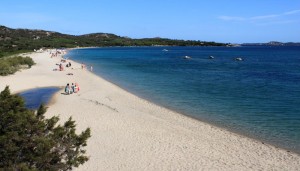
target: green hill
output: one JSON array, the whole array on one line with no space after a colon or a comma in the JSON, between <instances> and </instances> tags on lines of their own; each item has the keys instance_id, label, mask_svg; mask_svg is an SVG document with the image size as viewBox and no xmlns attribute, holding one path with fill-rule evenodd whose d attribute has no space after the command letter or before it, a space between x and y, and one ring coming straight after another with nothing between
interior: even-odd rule
<instances>
[{"instance_id":1,"label":"green hill","mask_svg":"<svg viewBox=\"0 0 300 171\"><path fill-rule=\"evenodd\" d=\"M100 47L109 46L170 46L226 46L227 44L220 43L199 41L183 40L175 40L164 38L155 38L133 39L127 37L123 37L112 34L106 33L95 33L76 36L74 35L69 35L51 31L40 30L24 29L14 29L3 26L0 26L0 57L1 57L15 53L30 51L44 47L47 48L62 48L85 47L89 47L96 46Z\"/></svg>"}]
</instances>

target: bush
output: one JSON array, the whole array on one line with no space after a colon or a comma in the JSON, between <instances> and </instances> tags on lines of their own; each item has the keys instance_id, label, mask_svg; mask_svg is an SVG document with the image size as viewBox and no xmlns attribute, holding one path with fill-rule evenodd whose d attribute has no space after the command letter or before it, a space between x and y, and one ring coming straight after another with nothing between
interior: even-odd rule
<instances>
[{"instance_id":1,"label":"bush","mask_svg":"<svg viewBox=\"0 0 300 171\"><path fill-rule=\"evenodd\" d=\"M18 56L16 57L6 58L0 59L0 75L4 76L6 75L13 74L20 69L20 66L25 65L30 68L31 66L35 64L31 57L22 57Z\"/></svg>"},{"instance_id":2,"label":"bush","mask_svg":"<svg viewBox=\"0 0 300 171\"><path fill-rule=\"evenodd\" d=\"M24 107L24 101L19 95L11 95L8 86L0 94L0 170L70 170L74 167L77 167L85 162L89 159L85 154L85 150L81 149L86 145L87 140L90 136L90 129L88 128L79 135L75 134L75 123L71 118L62 125L57 125L59 118L57 117L53 117L49 119L45 119L44 114L46 112L46 108L42 105L36 112L29 110Z\"/></svg>"},{"instance_id":3,"label":"bush","mask_svg":"<svg viewBox=\"0 0 300 171\"><path fill-rule=\"evenodd\" d=\"M4 76L7 75L15 73L17 70L14 66L12 66L7 62L3 60L0 60L0 75Z\"/></svg>"},{"instance_id":4,"label":"bush","mask_svg":"<svg viewBox=\"0 0 300 171\"><path fill-rule=\"evenodd\" d=\"M24 59L23 57L23 65L28 65L29 68L35 64L33 60L31 60L33 59L29 57L25 57Z\"/></svg>"}]
</instances>

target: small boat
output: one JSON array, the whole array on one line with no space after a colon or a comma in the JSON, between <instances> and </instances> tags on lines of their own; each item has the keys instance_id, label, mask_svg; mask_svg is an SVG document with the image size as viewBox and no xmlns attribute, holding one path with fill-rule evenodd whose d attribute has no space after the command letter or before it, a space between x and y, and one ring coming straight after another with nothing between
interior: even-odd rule
<instances>
[{"instance_id":1,"label":"small boat","mask_svg":"<svg viewBox=\"0 0 300 171\"><path fill-rule=\"evenodd\" d=\"M161 50L167 52L169 50L166 49Z\"/></svg>"},{"instance_id":2,"label":"small boat","mask_svg":"<svg viewBox=\"0 0 300 171\"><path fill-rule=\"evenodd\" d=\"M184 59L191 59L191 57L189 56L184 56Z\"/></svg>"},{"instance_id":3,"label":"small boat","mask_svg":"<svg viewBox=\"0 0 300 171\"><path fill-rule=\"evenodd\" d=\"M214 56L209 56L209 59L214 59Z\"/></svg>"},{"instance_id":4,"label":"small boat","mask_svg":"<svg viewBox=\"0 0 300 171\"><path fill-rule=\"evenodd\" d=\"M244 60L240 57L235 58L236 61L242 61Z\"/></svg>"}]
</instances>

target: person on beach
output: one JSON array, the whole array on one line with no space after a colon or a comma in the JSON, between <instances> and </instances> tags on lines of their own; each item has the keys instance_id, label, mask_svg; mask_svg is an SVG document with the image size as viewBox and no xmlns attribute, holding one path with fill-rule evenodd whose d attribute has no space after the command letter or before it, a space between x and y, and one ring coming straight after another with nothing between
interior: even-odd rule
<instances>
[{"instance_id":1,"label":"person on beach","mask_svg":"<svg viewBox=\"0 0 300 171\"><path fill-rule=\"evenodd\" d=\"M77 90L78 88L76 84L74 86L74 93L77 93Z\"/></svg>"},{"instance_id":2,"label":"person on beach","mask_svg":"<svg viewBox=\"0 0 300 171\"><path fill-rule=\"evenodd\" d=\"M91 64L90 69L91 73L93 70L93 66Z\"/></svg>"},{"instance_id":3,"label":"person on beach","mask_svg":"<svg viewBox=\"0 0 300 171\"><path fill-rule=\"evenodd\" d=\"M72 92L75 93L75 87L74 83L72 83L71 88L72 88Z\"/></svg>"},{"instance_id":4,"label":"person on beach","mask_svg":"<svg viewBox=\"0 0 300 171\"><path fill-rule=\"evenodd\" d=\"M71 90L69 84L68 82L65 88L65 92L68 96L71 92Z\"/></svg>"},{"instance_id":5,"label":"person on beach","mask_svg":"<svg viewBox=\"0 0 300 171\"><path fill-rule=\"evenodd\" d=\"M76 91L77 93L80 89L78 83L75 83L75 87L77 88Z\"/></svg>"}]
</instances>

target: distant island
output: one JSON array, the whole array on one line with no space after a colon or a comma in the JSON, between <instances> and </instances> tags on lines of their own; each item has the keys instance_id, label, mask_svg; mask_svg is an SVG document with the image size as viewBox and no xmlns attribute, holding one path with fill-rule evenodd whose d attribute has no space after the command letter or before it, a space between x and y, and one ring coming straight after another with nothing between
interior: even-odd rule
<instances>
[{"instance_id":1,"label":"distant island","mask_svg":"<svg viewBox=\"0 0 300 171\"><path fill-rule=\"evenodd\" d=\"M267 43L244 43L240 45L242 46L300 46L300 42L286 42L286 43L275 41L271 41Z\"/></svg>"},{"instance_id":2,"label":"distant island","mask_svg":"<svg viewBox=\"0 0 300 171\"><path fill-rule=\"evenodd\" d=\"M72 35L64 34L57 32L41 30L29 29L14 29L3 26L0 25L0 57L17 53L31 51L35 49L46 48L64 48L87 47L97 47L120 46L231 46L231 44L201 41L189 40L176 40L165 38L150 38L134 39L127 37L123 37L108 33L94 33L82 35Z\"/></svg>"}]
</instances>

